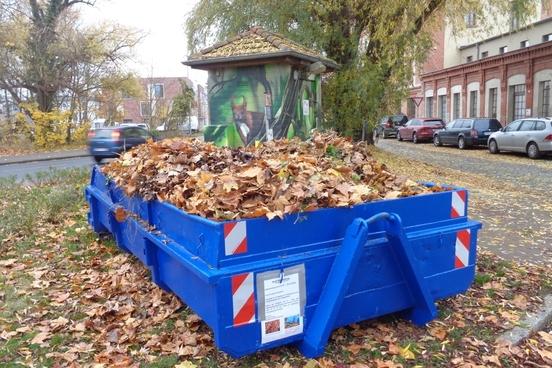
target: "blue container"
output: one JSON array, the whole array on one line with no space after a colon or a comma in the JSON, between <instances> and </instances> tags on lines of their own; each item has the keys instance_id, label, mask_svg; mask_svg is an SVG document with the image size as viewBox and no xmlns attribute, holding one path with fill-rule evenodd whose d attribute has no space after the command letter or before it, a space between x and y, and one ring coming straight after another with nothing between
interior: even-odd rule
<instances>
[{"instance_id":1,"label":"blue container","mask_svg":"<svg viewBox=\"0 0 552 368\"><path fill-rule=\"evenodd\" d=\"M467 190L455 188L447 191L396 199L371 202L348 208L331 208L288 215L282 221L263 218L219 222L188 214L170 204L127 196L95 167L92 172L90 185L86 189L86 198L90 205L89 222L96 232L111 232L120 248L135 255L150 269L153 281L162 288L173 292L212 328L217 347L235 358L285 344L296 343L305 356L314 357L323 354L331 330L345 325L399 311L415 324L422 325L436 317L435 301L466 291L475 277L477 233L482 224L467 219ZM114 213L121 213L121 207L128 216L122 219Z\"/></svg>"}]
</instances>

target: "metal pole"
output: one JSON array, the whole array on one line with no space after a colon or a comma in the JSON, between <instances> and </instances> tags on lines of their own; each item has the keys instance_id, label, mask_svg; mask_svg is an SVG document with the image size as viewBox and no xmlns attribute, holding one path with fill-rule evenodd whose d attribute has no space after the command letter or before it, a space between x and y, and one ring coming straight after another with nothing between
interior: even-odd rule
<instances>
[{"instance_id":1,"label":"metal pole","mask_svg":"<svg viewBox=\"0 0 552 368\"><path fill-rule=\"evenodd\" d=\"M272 114L271 108L272 106L271 99L272 101L271 96L269 93L265 93L265 110L264 119L266 135L266 140L268 141L272 141L273 139L273 131L271 127L270 126L270 122Z\"/></svg>"}]
</instances>

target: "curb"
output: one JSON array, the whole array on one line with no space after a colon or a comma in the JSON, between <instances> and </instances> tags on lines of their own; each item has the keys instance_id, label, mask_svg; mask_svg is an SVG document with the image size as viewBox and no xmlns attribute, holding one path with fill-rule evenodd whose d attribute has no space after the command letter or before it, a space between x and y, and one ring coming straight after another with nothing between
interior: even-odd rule
<instances>
[{"instance_id":1,"label":"curb","mask_svg":"<svg viewBox=\"0 0 552 368\"><path fill-rule=\"evenodd\" d=\"M35 158L30 158L18 160L10 161L0 161L0 166L2 166L18 164L34 162L46 161L61 160L75 158L86 157L90 157L92 156L88 153L84 153L80 154L76 154L68 156L51 157Z\"/></svg>"},{"instance_id":2,"label":"curb","mask_svg":"<svg viewBox=\"0 0 552 368\"><path fill-rule=\"evenodd\" d=\"M535 313L528 316L520 323L522 325L516 327L511 330L504 333L496 340L500 343L503 342L512 345L519 345L524 340L536 332L545 328L548 324L552 322L552 294L551 294L544 297L544 303L540 310Z\"/></svg>"}]
</instances>

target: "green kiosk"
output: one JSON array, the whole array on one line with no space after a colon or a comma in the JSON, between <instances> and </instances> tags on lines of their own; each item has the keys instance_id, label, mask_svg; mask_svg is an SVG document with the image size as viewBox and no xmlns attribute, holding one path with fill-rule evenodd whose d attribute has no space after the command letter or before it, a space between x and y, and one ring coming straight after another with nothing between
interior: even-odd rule
<instances>
[{"instance_id":1,"label":"green kiosk","mask_svg":"<svg viewBox=\"0 0 552 368\"><path fill-rule=\"evenodd\" d=\"M318 125L321 114L321 73L332 71L338 67L336 63L281 35L266 31L259 27L254 27L249 30L223 42L214 45L191 56L184 64L192 67L208 71L209 124L204 130L205 140L213 142L217 145L234 147L253 144L257 141L262 141L297 136L304 139L310 135L310 131Z\"/></svg>"}]
</instances>

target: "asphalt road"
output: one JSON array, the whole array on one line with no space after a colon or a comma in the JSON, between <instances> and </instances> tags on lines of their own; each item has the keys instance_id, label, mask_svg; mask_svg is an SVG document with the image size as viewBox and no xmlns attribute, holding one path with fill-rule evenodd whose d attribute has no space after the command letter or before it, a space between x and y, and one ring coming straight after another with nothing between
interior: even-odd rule
<instances>
[{"instance_id":1,"label":"asphalt road","mask_svg":"<svg viewBox=\"0 0 552 368\"><path fill-rule=\"evenodd\" d=\"M24 180L27 175L34 175L40 172L48 171L50 168L59 169L86 167L92 167L94 163L93 159L90 157L77 157L73 158L59 159L54 160L40 161L35 161L31 162L0 165L0 177L15 177L19 180Z\"/></svg>"},{"instance_id":2,"label":"asphalt road","mask_svg":"<svg viewBox=\"0 0 552 368\"><path fill-rule=\"evenodd\" d=\"M528 263L552 264L552 157L547 157L540 160L532 160L521 154L492 155L484 149L459 150L453 147L435 147L431 144L414 144L410 142L399 142L395 140L379 140L377 147L412 160L420 161L436 167L438 172L442 168L447 169L439 179L445 181L456 180L448 183L467 187L470 193L469 216L482 222L484 227L479 236L479 246L509 259Z\"/></svg>"}]
</instances>

